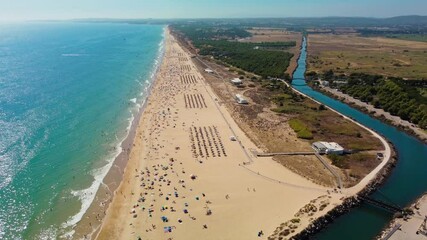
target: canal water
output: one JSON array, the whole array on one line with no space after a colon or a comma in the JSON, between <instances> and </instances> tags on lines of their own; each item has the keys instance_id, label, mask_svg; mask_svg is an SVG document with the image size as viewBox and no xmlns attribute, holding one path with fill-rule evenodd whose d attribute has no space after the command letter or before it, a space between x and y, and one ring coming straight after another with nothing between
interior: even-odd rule
<instances>
[{"instance_id":1,"label":"canal water","mask_svg":"<svg viewBox=\"0 0 427 240\"><path fill-rule=\"evenodd\" d=\"M382 135L394 145L398 154L398 161L396 167L386 181L371 197L381 200L391 202L403 207L409 204L422 194L427 191L427 145L413 137L401 131L396 128L371 117L343 103L314 90L306 84L304 77L306 69L307 45L305 37L304 39L301 53L292 83L294 88L324 104L370 128ZM361 240L374 238L389 223L393 216L392 214L385 211L363 203L361 206L353 209L348 213L338 218L328 227L321 232L315 235L312 239L327 240L343 239L350 240Z\"/></svg>"}]
</instances>

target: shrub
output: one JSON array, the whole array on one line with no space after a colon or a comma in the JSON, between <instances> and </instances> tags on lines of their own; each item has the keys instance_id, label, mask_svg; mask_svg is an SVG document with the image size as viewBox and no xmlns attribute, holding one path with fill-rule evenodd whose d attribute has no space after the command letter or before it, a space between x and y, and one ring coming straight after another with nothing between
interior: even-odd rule
<instances>
[{"instance_id":1,"label":"shrub","mask_svg":"<svg viewBox=\"0 0 427 240\"><path fill-rule=\"evenodd\" d=\"M297 137L300 138L305 139L309 139L307 140L313 139L313 135L311 131L309 129L303 122L298 119L291 119L289 122L290 127L297 133Z\"/></svg>"},{"instance_id":2,"label":"shrub","mask_svg":"<svg viewBox=\"0 0 427 240\"><path fill-rule=\"evenodd\" d=\"M299 223L300 221L300 219L299 218L295 218L290 221L293 223Z\"/></svg>"},{"instance_id":3,"label":"shrub","mask_svg":"<svg viewBox=\"0 0 427 240\"><path fill-rule=\"evenodd\" d=\"M342 156L336 154L332 154L327 156L331 159L333 165L334 165L338 167L343 169L347 169L349 166L348 161Z\"/></svg>"},{"instance_id":4,"label":"shrub","mask_svg":"<svg viewBox=\"0 0 427 240\"><path fill-rule=\"evenodd\" d=\"M313 135L311 131L307 129L304 129L302 130L297 133L297 137L300 138L309 140L313 139Z\"/></svg>"}]
</instances>

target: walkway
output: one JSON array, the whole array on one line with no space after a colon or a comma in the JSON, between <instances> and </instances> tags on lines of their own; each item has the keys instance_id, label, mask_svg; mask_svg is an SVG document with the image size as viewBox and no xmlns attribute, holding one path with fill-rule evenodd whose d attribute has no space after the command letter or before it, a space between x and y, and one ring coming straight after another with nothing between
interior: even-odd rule
<instances>
[{"instance_id":1,"label":"walkway","mask_svg":"<svg viewBox=\"0 0 427 240\"><path fill-rule=\"evenodd\" d=\"M286 152L268 153L263 153L255 152L254 154L258 157L266 157L281 156L304 155L302 156L309 155L315 155L315 152Z\"/></svg>"},{"instance_id":2,"label":"walkway","mask_svg":"<svg viewBox=\"0 0 427 240\"><path fill-rule=\"evenodd\" d=\"M389 233L380 240L387 240L401 227L401 224L397 224L390 230L392 231L388 232Z\"/></svg>"},{"instance_id":3,"label":"walkway","mask_svg":"<svg viewBox=\"0 0 427 240\"><path fill-rule=\"evenodd\" d=\"M377 175L383 168L391 159L391 154L392 152L391 147L387 140L376 132L369 128L354 120L350 118L330 107L325 105L325 107L341 116L345 119L347 119L352 122L366 130L379 139L382 143L385 149L384 152L384 157L381 163L372 171L366 176L356 185L352 187L347 189L347 194L356 194L364 189ZM281 81L283 82L295 92L310 99L318 104L322 104L322 103L292 87L289 83L284 80Z\"/></svg>"},{"instance_id":4,"label":"walkway","mask_svg":"<svg viewBox=\"0 0 427 240\"><path fill-rule=\"evenodd\" d=\"M334 170L331 166L320 154L316 152L315 155L321 162L332 174L335 177L337 181L338 188L342 189L343 188L341 176Z\"/></svg>"}]
</instances>

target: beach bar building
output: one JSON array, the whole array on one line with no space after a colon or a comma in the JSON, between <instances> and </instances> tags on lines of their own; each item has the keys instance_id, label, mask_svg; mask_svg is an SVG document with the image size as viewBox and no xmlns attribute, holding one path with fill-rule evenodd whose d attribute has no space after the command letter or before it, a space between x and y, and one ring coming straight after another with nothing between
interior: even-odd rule
<instances>
[{"instance_id":1,"label":"beach bar building","mask_svg":"<svg viewBox=\"0 0 427 240\"><path fill-rule=\"evenodd\" d=\"M333 142L315 142L312 144L312 148L317 152L321 154L335 154L342 155L344 152L344 148L337 143Z\"/></svg>"},{"instance_id":2,"label":"beach bar building","mask_svg":"<svg viewBox=\"0 0 427 240\"><path fill-rule=\"evenodd\" d=\"M237 95L236 93L235 98L237 102L237 103L242 104L248 104L248 102L242 95L238 94Z\"/></svg>"}]
</instances>

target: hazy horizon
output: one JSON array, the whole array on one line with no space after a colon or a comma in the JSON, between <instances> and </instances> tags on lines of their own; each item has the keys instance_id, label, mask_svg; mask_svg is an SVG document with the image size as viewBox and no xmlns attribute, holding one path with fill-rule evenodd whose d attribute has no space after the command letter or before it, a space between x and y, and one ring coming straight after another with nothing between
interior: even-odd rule
<instances>
[{"instance_id":1,"label":"hazy horizon","mask_svg":"<svg viewBox=\"0 0 427 240\"><path fill-rule=\"evenodd\" d=\"M419 0L409 0L403 3L399 0L378 0L374 2L367 0L325 0L321 2L314 0L303 0L299 1L291 0L237 0L233 1L221 0L201 0L196 2L189 0L182 0L178 1L166 0L149 1L145 0L95 0L91 1L79 0L65 0L61 1L47 0L32 1L16 0L12 2L0 0L0 21L56 20L67 20L87 18L95 19L99 18L122 19L189 19L212 18L263 18L310 17L365 17L384 18L408 15L427 15L427 1Z\"/></svg>"}]
</instances>

